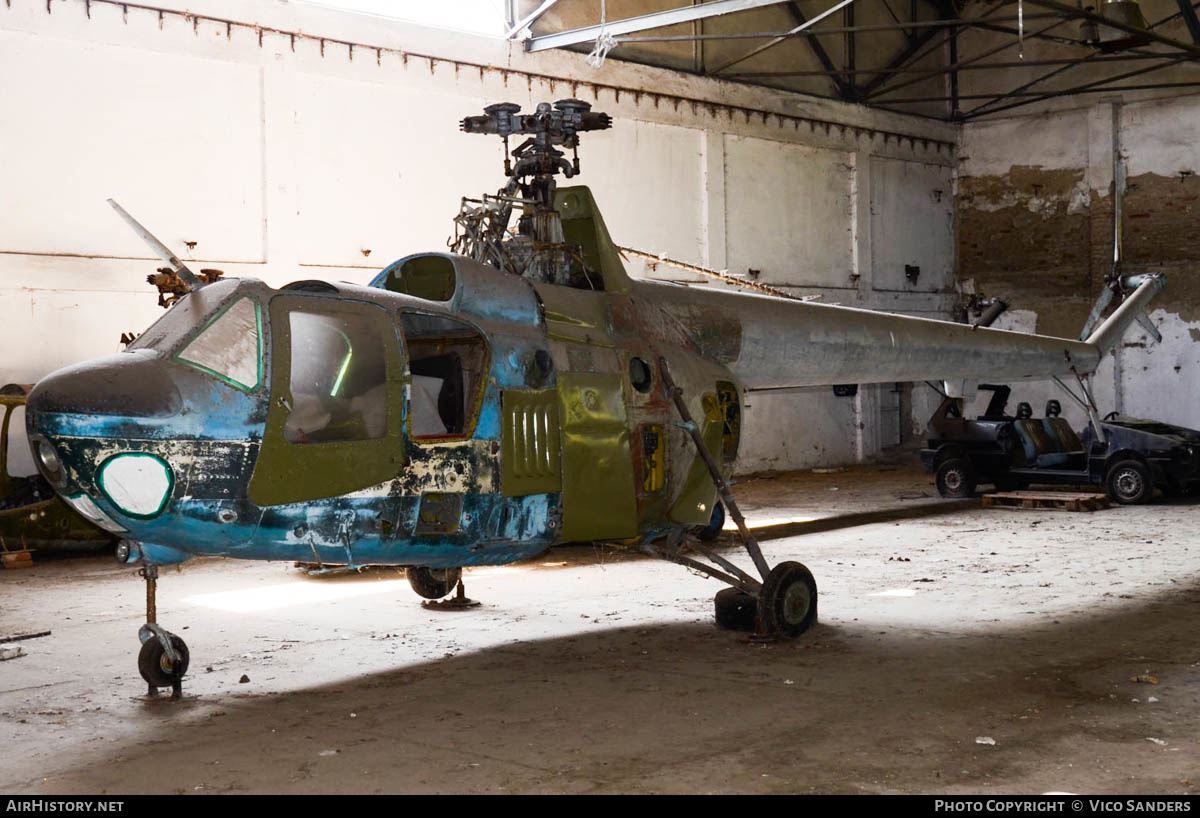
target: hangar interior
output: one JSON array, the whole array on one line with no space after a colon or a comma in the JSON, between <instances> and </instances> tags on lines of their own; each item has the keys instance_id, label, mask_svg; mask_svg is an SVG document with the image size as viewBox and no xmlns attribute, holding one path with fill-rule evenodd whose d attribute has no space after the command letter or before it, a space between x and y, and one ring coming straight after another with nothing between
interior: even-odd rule
<instances>
[{"instance_id":1,"label":"hangar interior","mask_svg":"<svg viewBox=\"0 0 1200 818\"><path fill-rule=\"evenodd\" d=\"M1114 274L1165 273L1168 285L1146 311L1161 340L1139 322L1101 360L1090 383L1096 409L1194 429L1200 412L1200 22L1191 0L1118 0L1093 7L1047 0L496 0L387 3L284 0L6 0L0 10L0 191L0 383L35 384L64 367L117 352L165 312L147 278L161 263L105 203L113 198L191 267L279 287L300 279L365 285L395 260L419 251L445 252L463 201L503 185L499 140L460 130L459 122L493 104L579 99L612 117L611 128L582 136L578 184L588 185L631 278L724 295L762 286L802 301L971 324L994 298L1009 306L990 327L1076 340ZM511 565L469 568L467 591L484 605L461 613L422 609L394 568L319 580L283 563L204 558L162 571L159 615L194 641L183 700L148 699L135 667L143 581L108 555L47 559L0 573L0 635L40 633L0 666L1 732L9 751L0 790L25 793L244 792L1194 792L1200 707L1194 497L1167 497L1090 512L1007 511L940 497L916 457L947 385L922 380L769 388L745 392L733 488L770 561L804 558L821 582L821 620L798 639L768 643L712 627L712 580L606 546L571 544ZM1075 431L1094 417L1050 378L1014 382L1012 403L1058 401ZM36 472L21 407L13 415L8 474ZM964 384L966 416L983 415L989 394ZM716 542L731 559L741 548L731 521ZM800 360L812 351L783 347L780 357Z\"/></svg>"}]
</instances>

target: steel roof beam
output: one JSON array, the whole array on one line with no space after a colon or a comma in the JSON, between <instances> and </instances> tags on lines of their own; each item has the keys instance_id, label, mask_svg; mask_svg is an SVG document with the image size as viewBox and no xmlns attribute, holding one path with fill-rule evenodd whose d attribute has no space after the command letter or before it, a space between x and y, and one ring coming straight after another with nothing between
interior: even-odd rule
<instances>
[{"instance_id":1,"label":"steel roof beam","mask_svg":"<svg viewBox=\"0 0 1200 818\"><path fill-rule=\"evenodd\" d=\"M1180 14L1183 18L1186 24L1194 44L1200 44L1200 21L1190 0L1176 0L1180 9Z\"/></svg>"},{"instance_id":2,"label":"steel roof beam","mask_svg":"<svg viewBox=\"0 0 1200 818\"><path fill-rule=\"evenodd\" d=\"M829 73L828 75L833 83L839 96L844 98L848 96L852 86L852 79L839 77L836 69L825 48L814 35L806 38L810 48L819 61ZM808 19L794 2L789 2L786 7L795 22L802 25L807 23Z\"/></svg>"},{"instance_id":3,"label":"steel roof beam","mask_svg":"<svg viewBox=\"0 0 1200 818\"><path fill-rule=\"evenodd\" d=\"M1132 34L1145 36L1152 40L1172 47L1186 54L1189 60L1200 60L1200 45L1193 43L1187 43L1157 34L1147 28L1142 28L1126 24L1089 11L1079 9L1055 0L1028 0L1034 4L1067 15L1076 17Z\"/></svg>"},{"instance_id":4,"label":"steel roof beam","mask_svg":"<svg viewBox=\"0 0 1200 818\"><path fill-rule=\"evenodd\" d=\"M512 27L505 35L505 39L511 39L515 37L534 23L560 0L544 0L536 9L516 23L512 25Z\"/></svg>"},{"instance_id":5,"label":"steel roof beam","mask_svg":"<svg viewBox=\"0 0 1200 818\"><path fill-rule=\"evenodd\" d=\"M552 34L537 36L525 41L525 51L533 52L591 42L596 40L602 31L614 37L619 35L680 24L733 13L789 2L789 0L712 0L699 5L676 8L630 18L606 22L602 25L595 25Z\"/></svg>"},{"instance_id":6,"label":"steel roof beam","mask_svg":"<svg viewBox=\"0 0 1200 818\"><path fill-rule=\"evenodd\" d=\"M663 42L705 40L765 39L780 37L815 37L821 35L845 33L851 31L859 34L890 31L908 32L919 29L935 27L969 27L973 24L970 18L955 18L892 24L877 24L813 28L793 33L784 31L735 32L700 34L657 35L624 36L616 38L618 42ZM1058 19L1061 15L1051 12L1024 14L1024 20L1039 19ZM1018 17L995 18L994 23L1009 22L1018 22ZM1016 29L1005 29L1009 32L1016 33ZM737 76L740 74L727 74L724 76Z\"/></svg>"},{"instance_id":7,"label":"steel roof beam","mask_svg":"<svg viewBox=\"0 0 1200 818\"><path fill-rule=\"evenodd\" d=\"M977 64L951 63L943 67L931 68L900 67L894 68L877 67L857 68L853 73L860 75L888 73L893 74L916 74L933 76L952 71L985 70L1033 67L1075 65L1085 58L1076 58L1067 59L1017 60ZM814 69L790 71L735 73L724 76L730 79L747 79L781 77L826 76L847 73L841 69L821 70ZM1091 63L1102 63L1171 58L1170 54L1152 53L1131 53L1100 56L1090 60Z\"/></svg>"}]
</instances>

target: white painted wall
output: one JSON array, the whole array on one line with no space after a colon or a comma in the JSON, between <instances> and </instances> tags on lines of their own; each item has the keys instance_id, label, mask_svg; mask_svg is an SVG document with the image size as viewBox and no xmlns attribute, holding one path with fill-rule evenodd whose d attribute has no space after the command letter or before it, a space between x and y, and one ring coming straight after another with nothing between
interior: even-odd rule
<instances>
[{"instance_id":1,"label":"white painted wall","mask_svg":"<svg viewBox=\"0 0 1200 818\"><path fill-rule=\"evenodd\" d=\"M305 277L366 282L380 267L409 252L445 246L461 196L493 191L502 183L499 140L459 133L458 120L494 101L531 103L575 95L614 115L615 128L583 138L581 182L592 186L617 243L734 272L760 268L764 281L824 295L827 301L945 316L953 297L943 290L952 256L950 196L935 199L931 191L947 189L955 130L940 123L608 60L600 70L587 68L580 55L558 52L528 55L507 43L281 0L159 0L162 12L91 0L13 0L0 6L0 116L5 158L0 169L0 348L7 349L0 381L31 382L62 365L118 350L120 333L141 330L161 312L144 279L158 264L104 203L113 196L196 268L215 267L277 285ZM747 416L744 470L779 469L843 462L873 455L877 406L819 391L755 396ZM671 268L632 263L631 273L676 279L695 278ZM920 262L923 276L916 287L903 281L902 259ZM250 24L229 26L203 15Z\"/></svg>"}]
</instances>

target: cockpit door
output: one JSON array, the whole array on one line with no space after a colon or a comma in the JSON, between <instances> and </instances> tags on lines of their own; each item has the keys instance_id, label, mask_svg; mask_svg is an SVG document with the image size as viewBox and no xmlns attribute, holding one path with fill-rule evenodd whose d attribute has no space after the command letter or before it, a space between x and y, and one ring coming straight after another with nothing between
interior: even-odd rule
<instances>
[{"instance_id":1,"label":"cockpit door","mask_svg":"<svg viewBox=\"0 0 1200 818\"><path fill-rule=\"evenodd\" d=\"M273 359L269 412L261 450L249 488L249 499L260 507L333 497L383 483L396 476L404 466L403 419L403 361L394 326L387 311L372 304L316 296L278 295L270 302Z\"/></svg>"}]
</instances>

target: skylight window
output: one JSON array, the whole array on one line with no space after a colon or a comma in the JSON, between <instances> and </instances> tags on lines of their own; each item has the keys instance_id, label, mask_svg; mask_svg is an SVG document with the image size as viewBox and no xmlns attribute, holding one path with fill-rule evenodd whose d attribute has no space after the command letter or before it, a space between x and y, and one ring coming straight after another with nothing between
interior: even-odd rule
<instances>
[{"instance_id":1,"label":"skylight window","mask_svg":"<svg viewBox=\"0 0 1200 818\"><path fill-rule=\"evenodd\" d=\"M502 37L506 30L505 0L400 0L305 0L310 3L355 12L402 20L438 28L460 31L483 36Z\"/></svg>"}]
</instances>

